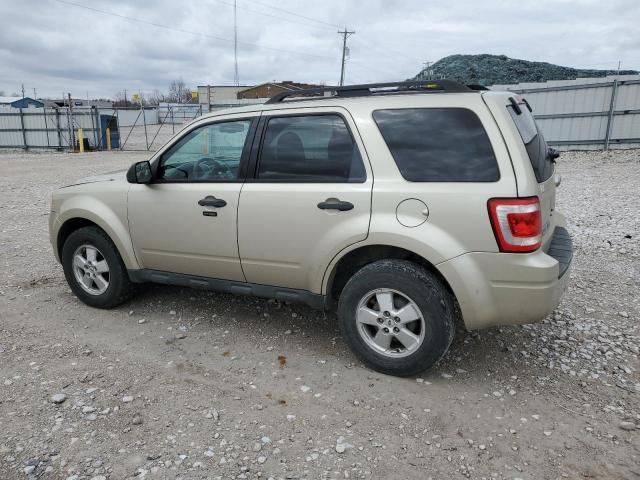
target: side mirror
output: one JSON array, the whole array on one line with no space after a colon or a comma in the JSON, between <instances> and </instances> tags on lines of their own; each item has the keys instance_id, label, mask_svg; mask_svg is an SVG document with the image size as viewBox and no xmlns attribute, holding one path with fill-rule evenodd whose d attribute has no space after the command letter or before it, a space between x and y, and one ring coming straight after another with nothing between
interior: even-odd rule
<instances>
[{"instance_id":1,"label":"side mirror","mask_svg":"<svg viewBox=\"0 0 640 480\"><path fill-rule=\"evenodd\" d=\"M149 161L141 161L135 163L131 166L127 172L127 180L129 183L144 184L149 184L153 180L153 176L150 163Z\"/></svg>"}]
</instances>

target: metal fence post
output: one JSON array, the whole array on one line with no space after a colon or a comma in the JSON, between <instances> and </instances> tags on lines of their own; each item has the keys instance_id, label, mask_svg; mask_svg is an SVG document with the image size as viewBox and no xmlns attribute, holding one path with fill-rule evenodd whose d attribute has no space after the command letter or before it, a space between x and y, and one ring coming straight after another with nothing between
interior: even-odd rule
<instances>
[{"instance_id":1,"label":"metal fence post","mask_svg":"<svg viewBox=\"0 0 640 480\"><path fill-rule=\"evenodd\" d=\"M28 150L27 140L26 136L26 132L24 122L24 117L23 108L19 108L21 126L23 141L23 146L24 150Z\"/></svg>"},{"instance_id":2,"label":"metal fence post","mask_svg":"<svg viewBox=\"0 0 640 480\"><path fill-rule=\"evenodd\" d=\"M67 109L67 127L69 138L69 148L72 152L75 150L73 129L72 122L71 113L71 109L69 106Z\"/></svg>"},{"instance_id":3,"label":"metal fence post","mask_svg":"<svg viewBox=\"0 0 640 480\"><path fill-rule=\"evenodd\" d=\"M613 125L613 121L615 109L615 104L616 96L618 85L618 79L616 78L613 82L609 109L607 121L606 131L604 141L604 150L609 150L610 137Z\"/></svg>"},{"instance_id":4,"label":"metal fence post","mask_svg":"<svg viewBox=\"0 0 640 480\"><path fill-rule=\"evenodd\" d=\"M145 134L145 138L146 148L148 152L149 150L149 146L147 133L146 114L146 113L142 104L142 99L141 102L141 109L143 120L144 130Z\"/></svg>"},{"instance_id":5,"label":"metal fence post","mask_svg":"<svg viewBox=\"0 0 640 480\"><path fill-rule=\"evenodd\" d=\"M56 117L56 126L58 141L58 150L62 150L62 137L61 133L60 116L59 108L55 107Z\"/></svg>"},{"instance_id":6,"label":"metal fence post","mask_svg":"<svg viewBox=\"0 0 640 480\"><path fill-rule=\"evenodd\" d=\"M73 109L71 95L72 94L68 93L68 119L69 135L70 147L71 151L75 151L75 138Z\"/></svg>"},{"instance_id":7,"label":"metal fence post","mask_svg":"<svg viewBox=\"0 0 640 480\"><path fill-rule=\"evenodd\" d=\"M98 146L97 137L96 133L98 129L98 127L95 122L95 111L96 107L94 106L90 106L89 111L89 115L91 120L92 132L93 140L95 149L98 150ZM89 135L87 135L88 139Z\"/></svg>"},{"instance_id":8,"label":"metal fence post","mask_svg":"<svg viewBox=\"0 0 640 480\"><path fill-rule=\"evenodd\" d=\"M47 139L47 147L50 147L50 142L48 125L47 118L46 107L43 107L43 111L45 127L45 132Z\"/></svg>"}]
</instances>

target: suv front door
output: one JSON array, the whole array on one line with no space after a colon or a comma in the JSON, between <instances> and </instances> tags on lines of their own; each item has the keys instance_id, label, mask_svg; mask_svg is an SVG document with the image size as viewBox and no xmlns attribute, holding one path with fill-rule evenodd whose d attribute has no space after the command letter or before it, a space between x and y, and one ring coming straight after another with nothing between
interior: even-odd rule
<instances>
[{"instance_id":1,"label":"suv front door","mask_svg":"<svg viewBox=\"0 0 640 480\"><path fill-rule=\"evenodd\" d=\"M245 116L238 118L198 125L187 131L168 148L152 166L155 172L153 184L147 185L132 185L128 197L128 212L129 226L136 255L143 268L162 271L237 281L244 281L238 253L236 220L239 195L245 175L246 166L258 116Z\"/></svg>"},{"instance_id":2,"label":"suv front door","mask_svg":"<svg viewBox=\"0 0 640 480\"><path fill-rule=\"evenodd\" d=\"M264 111L259 127L260 142L255 142L247 180L241 191L238 218L239 249L243 270L248 282L306 290L319 294L325 268L337 253L351 244L364 240L368 234L373 178L351 116L344 110L320 108L311 110L307 108L268 114Z\"/></svg>"}]
</instances>

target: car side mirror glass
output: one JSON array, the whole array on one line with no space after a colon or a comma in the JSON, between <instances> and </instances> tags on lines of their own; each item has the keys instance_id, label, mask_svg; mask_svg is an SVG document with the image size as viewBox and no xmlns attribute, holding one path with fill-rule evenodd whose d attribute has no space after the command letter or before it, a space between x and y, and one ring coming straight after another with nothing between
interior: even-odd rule
<instances>
[{"instance_id":1,"label":"car side mirror glass","mask_svg":"<svg viewBox=\"0 0 640 480\"><path fill-rule=\"evenodd\" d=\"M148 184L152 182L153 176L150 163L149 161L141 161L133 164L129 169L127 173L127 180L129 183Z\"/></svg>"}]
</instances>

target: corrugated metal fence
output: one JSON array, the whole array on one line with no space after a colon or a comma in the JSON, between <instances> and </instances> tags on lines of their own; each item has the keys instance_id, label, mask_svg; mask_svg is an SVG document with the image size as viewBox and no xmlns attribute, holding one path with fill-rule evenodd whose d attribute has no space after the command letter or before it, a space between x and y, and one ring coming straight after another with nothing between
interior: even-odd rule
<instances>
[{"instance_id":1,"label":"corrugated metal fence","mask_svg":"<svg viewBox=\"0 0 640 480\"><path fill-rule=\"evenodd\" d=\"M532 106L534 115L548 143L564 150L594 150L612 148L640 148L640 75L623 75L597 78L583 78L574 80L552 81L541 83L524 83L513 85L494 85L491 90L506 90L523 95Z\"/></svg>"},{"instance_id":2,"label":"corrugated metal fence","mask_svg":"<svg viewBox=\"0 0 640 480\"><path fill-rule=\"evenodd\" d=\"M20 109L3 106L0 110L0 148L19 149L66 149L73 148L77 141L76 134L78 128L82 128L85 136L91 145L100 145L100 120L98 110L94 108L81 111L76 110L71 111L67 108L28 108Z\"/></svg>"},{"instance_id":3,"label":"corrugated metal fence","mask_svg":"<svg viewBox=\"0 0 640 480\"><path fill-rule=\"evenodd\" d=\"M167 135L174 135L177 126L192 120L203 113L201 104L191 105L187 108L169 104L159 108L88 108L78 107L70 109L66 107L50 108L23 108L0 107L0 149L42 149L77 150L79 146L78 129L83 129L83 144L90 149L103 149L107 147L107 128L109 128L112 148L132 150L153 150L158 141L167 141Z\"/></svg>"}]
</instances>

